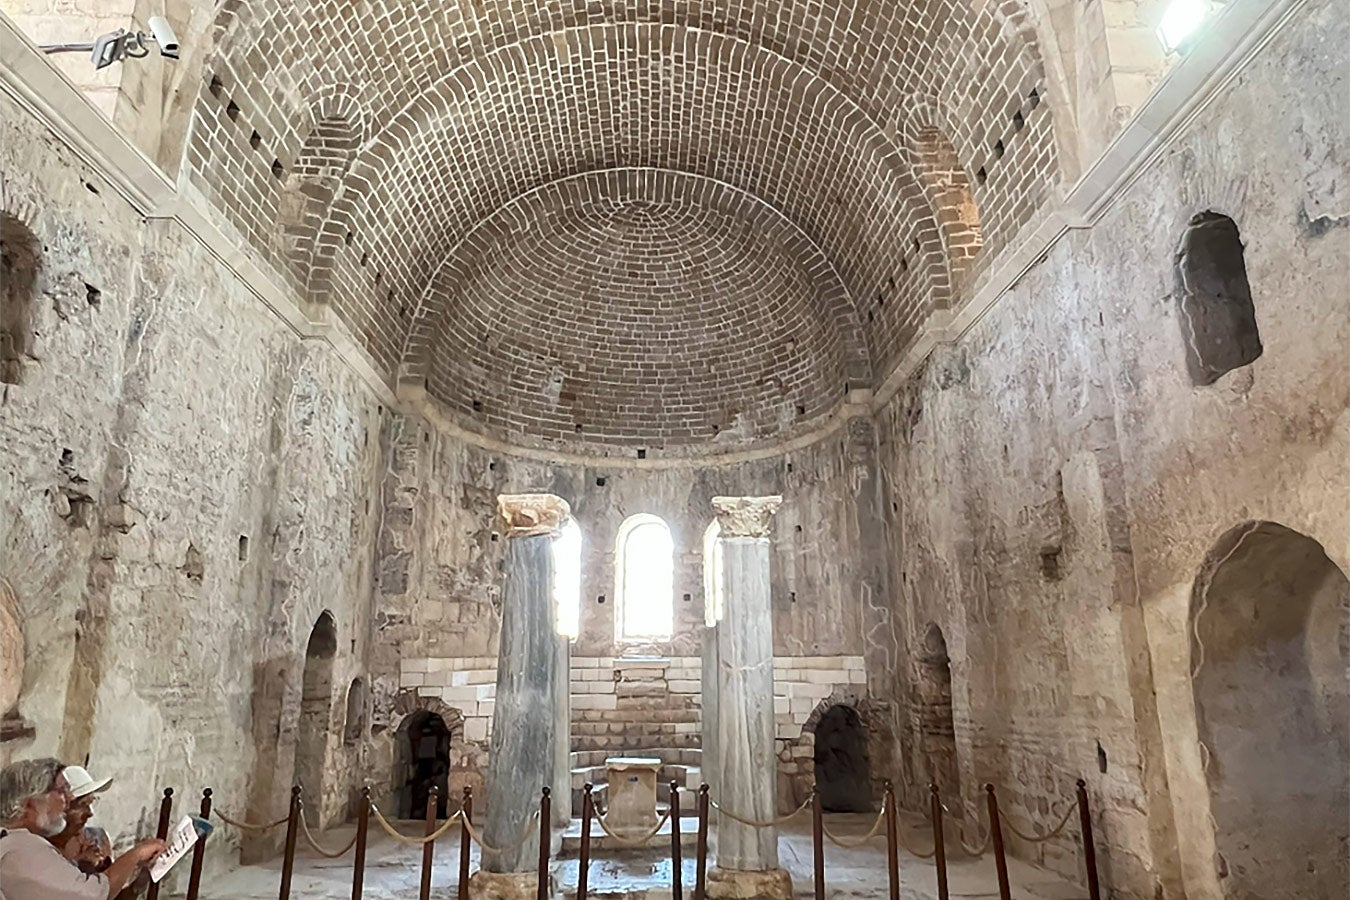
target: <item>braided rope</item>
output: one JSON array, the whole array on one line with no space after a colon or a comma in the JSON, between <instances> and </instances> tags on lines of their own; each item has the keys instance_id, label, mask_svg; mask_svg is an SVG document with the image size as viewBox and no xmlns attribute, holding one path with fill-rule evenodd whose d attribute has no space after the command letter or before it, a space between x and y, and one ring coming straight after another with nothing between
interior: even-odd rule
<instances>
[{"instance_id":1,"label":"braided rope","mask_svg":"<svg viewBox=\"0 0 1350 900\"><path fill-rule=\"evenodd\" d=\"M444 835L456 821L462 818L462 810L456 812L445 820L443 824L430 834L416 837L408 836L396 830L379 809L377 805L372 802L370 807L382 829L391 837L397 841L409 845L420 846L435 840Z\"/></svg>"},{"instance_id":2,"label":"braided rope","mask_svg":"<svg viewBox=\"0 0 1350 900\"><path fill-rule=\"evenodd\" d=\"M499 848L488 845L467 818L460 817L471 838L479 844L483 855L498 855L519 848L529 838L534 824L539 819L539 811L535 810L526 821L517 839L511 843Z\"/></svg>"},{"instance_id":3,"label":"braided rope","mask_svg":"<svg viewBox=\"0 0 1350 900\"><path fill-rule=\"evenodd\" d=\"M833 834L821 819L821 827L825 837L838 847L845 849L854 849L862 846L880 834L885 818L887 805L884 799L882 806L870 831L862 837L855 839L845 839Z\"/></svg>"},{"instance_id":4,"label":"braided rope","mask_svg":"<svg viewBox=\"0 0 1350 900\"><path fill-rule=\"evenodd\" d=\"M1062 818L1056 827L1044 835L1028 835L1020 831L1008 816L1000 809L1000 818L1013 834L1022 840L1034 843L1040 843L1048 841L1060 835L1064 830L1068 823L1072 813L1076 810L1078 805L1076 799L1067 808Z\"/></svg>"},{"instance_id":5,"label":"braided rope","mask_svg":"<svg viewBox=\"0 0 1350 900\"><path fill-rule=\"evenodd\" d=\"M335 852L328 850L320 845L311 833L308 823L303 815L299 816L305 838L310 847L325 858L334 859L342 857L355 846L357 835L354 834L350 841L340 850Z\"/></svg>"},{"instance_id":6,"label":"braided rope","mask_svg":"<svg viewBox=\"0 0 1350 900\"><path fill-rule=\"evenodd\" d=\"M607 824L607 816L596 813L595 820L600 824L601 828L609 838L622 846L631 847L645 846L660 830L670 818L671 813L668 809L659 819L655 826L651 828L640 837L626 836L618 833Z\"/></svg>"},{"instance_id":7,"label":"braided rope","mask_svg":"<svg viewBox=\"0 0 1350 900\"><path fill-rule=\"evenodd\" d=\"M289 815L267 824L257 824L233 819L217 808L213 808L211 812L226 824L239 829L249 831L266 831L288 822Z\"/></svg>"},{"instance_id":8,"label":"braided rope","mask_svg":"<svg viewBox=\"0 0 1350 900\"><path fill-rule=\"evenodd\" d=\"M743 825L756 828L775 827L784 823L798 815L812 803L813 795L809 795L793 812L766 822L746 819L724 808L714 800L709 799L710 806L718 812Z\"/></svg>"},{"instance_id":9,"label":"braided rope","mask_svg":"<svg viewBox=\"0 0 1350 900\"><path fill-rule=\"evenodd\" d=\"M967 843L965 831L965 823L962 819L959 826L961 834L959 842L963 850L970 855L978 857L983 855L987 850L992 837L992 828L987 832L978 847L973 847ZM945 803L939 804L945 812L954 819L956 818L952 812Z\"/></svg>"}]
</instances>

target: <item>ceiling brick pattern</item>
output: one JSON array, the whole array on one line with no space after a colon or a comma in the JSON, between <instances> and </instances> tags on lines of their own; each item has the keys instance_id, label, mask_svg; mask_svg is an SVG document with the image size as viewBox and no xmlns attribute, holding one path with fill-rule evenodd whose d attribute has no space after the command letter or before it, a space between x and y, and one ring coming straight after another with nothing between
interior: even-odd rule
<instances>
[{"instance_id":1,"label":"ceiling brick pattern","mask_svg":"<svg viewBox=\"0 0 1350 900\"><path fill-rule=\"evenodd\" d=\"M797 264L810 269L822 256L839 280L862 336L838 335L839 353L802 352L830 366L784 393L813 397L816 382L877 380L914 339L928 314L951 304L954 278L979 265L969 240L975 205L982 259L999 250L1045 199L1056 172L1051 118L1038 92L1041 64L1018 5L773 2L372 2L257 2L224 4L189 152L193 180L310 300L330 303L389 376L418 377L466 423L517 437L539 426L560 440L564 417L506 420L465 406L456 380L423 359L434 345L458 340L449 311L472 306L475 297L448 297L446 271L501 218L539 207L530 194L566 195L557 185L598 171L666 172L657 182L689 191L664 207L692 215L687 203L738 198L757 228L785 218L811 252ZM722 413L677 402L675 380L666 378L667 422L656 430L674 440L709 440ZM747 441L781 432L773 400L742 433ZM604 351L597 334L573 327L571 359ZM338 121L358 121L342 138L323 137L338 105L346 105ZM932 134L943 139L949 176L935 175ZM596 229L612 227L612 208L592 202ZM677 386L694 396L720 396L707 381ZM764 237L774 247L789 246L773 231ZM566 440L598 441L584 429ZM779 377L806 377L797 365Z\"/></svg>"}]
</instances>

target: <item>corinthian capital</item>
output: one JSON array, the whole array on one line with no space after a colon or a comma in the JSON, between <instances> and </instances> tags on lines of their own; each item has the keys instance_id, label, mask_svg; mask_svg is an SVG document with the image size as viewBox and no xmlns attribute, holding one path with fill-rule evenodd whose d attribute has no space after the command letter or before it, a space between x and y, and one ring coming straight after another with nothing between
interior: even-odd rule
<instances>
[{"instance_id":1,"label":"corinthian capital","mask_svg":"<svg viewBox=\"0 0 1350 900\"><path fill-rule=\"evenodd\" d=\"M508 538L512 538L536 535L554 535L570 519L570 505L556 494L535 494L504 494L498 496L498 508L504 534Z\"/></svg>"},{"instance_id":2,"label":"corinthian capital","mask_svg":"<svg viewBox=\"0 0 1350 900\"><path fill-rule=\"evenodd\" d=\"M714 497L711 502L719 524L721 537L769 537L769 521L781 504L783 498L779 495L756 497Z\"/></svg>"}]
</instances>

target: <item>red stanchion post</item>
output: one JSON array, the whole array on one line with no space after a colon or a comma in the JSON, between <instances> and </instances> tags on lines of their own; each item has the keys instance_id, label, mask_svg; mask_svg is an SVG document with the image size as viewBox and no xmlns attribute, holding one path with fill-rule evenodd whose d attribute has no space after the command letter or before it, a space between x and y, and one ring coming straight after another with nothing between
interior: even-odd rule
<instances>
[{"instance_id":1,"label":"red stanchion post","mask_svg":"<svg viewBox=\"0 0 1350 900\"><path fill-rule=\"evenodd\" d=\"M696 863L694 900L706 900L706 877L708 842L709 802L709 786L705 783L700 785L698 804L698 823L696 853Z\"/></svg>"},{"instance_id":2,"label":"red stanchion post","mask_svg":"<svg viewBox=\"0 0 1350 900\"><path fill-rule=\"evenodd\" d=\"M1078 778L1076 787L1082 837L1089 895L1089 900L1101 900L1100 887L1090 811L1085 781Z\"/></svg>"},{"instance_id":3,"label":"red stanchion post","mask_svg":"<svg viewBox=\"0 0 1350 900\"><path fill-rule=\"evenodd\" d=\"M1007 867L1006 852L1004 846L997 799L994 786L990 784L986 784L987 803L990 822L991 840L995 858L1000 900L1011 900L1010 884Z\"/></svg>"},{"instance_id":4,"label":"red stanchion post","mask_svg":"<svg viewBox=\"0 0 1350 900\"><path fill-rule=\"evenodd\" d=\"M422 864L419 900L430 900L431 881L434 851L434 841L426 841L422 847ZM425 823L424 836L432 834L436 828L436 816L439 798L439 792L437 786L433 785L429 788L425 817Z\"/></svg>"},{"instance_id":5,"label":"red stanchion post","mask_svg":"<svg viewBox=\"0 0 1350 900\"><path fill-rule=\"evenodd\" d=\"M200 835L194 847L188 886L184 900L197 900L199 894L207 836ZM212 804L212 792L211 788L205 788L203 794L200 809L200 817L205 820L209 820Z\"/></svg>"},{"instance_id":6,"label":"red stanchion post","mask_svg":"<svg viewBox=\"0 0 1350 900\"><path fill-rule=\"evenodd\" d=\"M551 823L551 793L550 788L546 786L541 792L539 838L539 858L537 882L537 900L549 900L549 870Z\"/></svg>"},{"instance_id":7,"label":"red stanchion post","mask_svg":"<svg viewBox=\"0 0 1350 900\"><path fill-rule=\"evenodd\" d=\"M672 883L672 900L682 900L682 862L681 845L679 786L677 782L672 780L669 787L670 791L670 819L672 828L671 837Z\"/></svg>"},{"instance_id":8,"label":"red stanchion post","mask_svg":"<svg viewBox=\"0 0 1350 900\"><path fill-rule=\"evenodd\" d=\"M472 791L470 786L466 785L463 789L463 817L461 821L461 830L460 861L458 895L459 900L468 900L468 891L471 845L471 838L469 830L472 820Z\"/></svg>"},{"instance_id":9,"label":"red stanchion post","mask_svg":"<svg viewBox=\"0 0 1350 900\"><path fill-rule=\"evenodd\" d=\"M591 820L594 812L592 791L594 786L588 781L584 786L583 791L581 833L581 840L579 854L578 882L576 900L586 900L588 888L588 874L590 858L590 846Z\"/></svg>"},{"instance_id":10,"label":"red stanchion post","mask_svg":"<svg viewBox=\"0 0 1350 900\"><path fill-rule=\"evenodd\" d=\"M368 838L368 829L371 804L369 786L364 786L361 791L361 799L359 803L356 840L354 855L353 872L352 900L362 900L365 863Z\"/></svg>"},{"instance_id":11,"label":"red stanchion post","mask_svg":"<svg viewBox=\"0 0 1350 900\"><path fill-rule=\"evenodd\" d=\"M825 900L824 854L823 841L823 812L818 789L813 787L812 794L812 832L813 852L814 894L815 900Z\"/></svg>"},{"instance_id":12,"label":"red stanchion post","mask_svg":"<svg viewBox=\"0 0 1350 900\"><path fill-rule=\"evenodd\" d=\"M279 893L279 900L289 900L292 880L301 805L301 787L297 785L292 788L288 814L286 835Z\"/></svg>"},{"instance_id":13,"label":"red stanchion post","mask_svg":"<svg viewBox=\"0 0 1350 900\"><path fill-rule=\"evenodd\" d=\"M155 836L161 840L165 840L168 836L172 811L172 798L174 792L172 788L165 788L160 806L158 824ZM152 881L147 890L146 900L158 900L160 884Z\"/></svg>"},{"instance_id":14,"label":"red stanchion post","mask_svg":"<svg viewBox=\"0 0 1350 900\"><path fill-rule=\"evenodd\" d=\"M900 894L900 886L898 860L898 825L895 798L891 781L887 780L885 784L884 802L887 833L887 857L890 900L899 900Z\"/></svg>"},{"instance_id":15,"label":"red stanchion post","mask_svg":"<svg viewBox=\"0 0 1350 900\"><path fill-rule=\"evenodd\" d=\"M930 807L934 833L934 860L937 878L938 900L949 900L948 876L945 853L945 839L942 806L939 789L936 784L930 782Z\"/></svg>"}]
</instances>

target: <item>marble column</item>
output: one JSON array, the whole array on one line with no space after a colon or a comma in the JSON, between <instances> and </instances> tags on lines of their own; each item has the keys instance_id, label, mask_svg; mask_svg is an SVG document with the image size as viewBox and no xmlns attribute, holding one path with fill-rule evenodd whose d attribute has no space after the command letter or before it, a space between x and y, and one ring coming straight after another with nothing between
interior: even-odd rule
<instances>
[{"instance_id":1,"label":"marble column","mask_svg":"<svg viewBox=\"0 0 1350 900\"><path fill-rule=\"evenodd\" d=\"M479 897L533 896L538 860L538 825L525 826L539 806L541 787L555 785L556 710L559 643L553 585L553 540L571 513L566 502L550 494L499 495L498 502L506 548L496 695L486 783L487 809L484 838L490 846L509 848L498 854L484 854L482 869L470 883L471 893ZM522 844L514 846L524 831L528 834Z\"/></svg>"},{"instance_id":2,"label":"marble column","mask_svg":"<svg viewBox=\"0 0 1350 900\"><path fill-rule=\"evenodd\" d=\"M571 804L572 792L570 756L571 725L570 680L571 638L565 634L556 634L557 651L554 707L555 732L554 741L554 776L552 788L552 807L554 830L554 854L561 849L563 831L571 824L572 810Z\"/></svg>"},{"instance_id":3,"label":"marble column","mask_svg":"<svg viewBox=\"0 0 1350 900\"><path fill-rule=\"evenodd\" d=\"M711 501L720 526L722 620L716 625L715 763L719 805L745 819L768 822L776 817L777 767L773 702L773 645L770 576L770 521L783 498L777 497L716 497ZM778 828L755 828L718 814L716 866L709 874L707 889L709 898L784 900L791 897L791 877L778 865Z\"/></svg>"}]
</instances>

